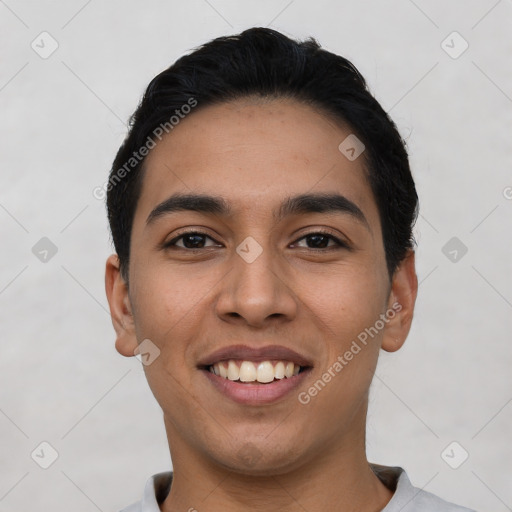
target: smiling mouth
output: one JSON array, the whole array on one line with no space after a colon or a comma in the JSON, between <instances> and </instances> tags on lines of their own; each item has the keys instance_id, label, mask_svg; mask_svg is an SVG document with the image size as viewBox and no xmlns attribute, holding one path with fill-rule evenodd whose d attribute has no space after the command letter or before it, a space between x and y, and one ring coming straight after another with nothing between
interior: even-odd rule
<instances>
[{"instance_id":1,"label":"smiling mouth","mask_svg":"<svg viewBox=\"0 0 512 512\"><path fill-rule=\"evenodd\" d=\"M248 360L232 360L220 361L202 368L226 380L243 383L249 383L268 384L278 380L289 379L308 369L290 361L280 360L270 360L255 362Z\"/></svg>"}]
</instances>

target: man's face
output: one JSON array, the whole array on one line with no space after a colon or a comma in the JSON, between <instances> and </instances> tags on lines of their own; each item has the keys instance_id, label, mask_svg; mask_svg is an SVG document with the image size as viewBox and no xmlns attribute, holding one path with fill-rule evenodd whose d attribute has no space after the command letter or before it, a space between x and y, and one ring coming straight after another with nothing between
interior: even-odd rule
<instances>
[{"instance_id":1,"label":"man's face","mask_svg":"<svg viewBox=\"0 0 512 512\"><path fill-rule=\"evenodd\" d=\"M235 471L270 474L284 472L323 454L343 452L364 436L367 395L382 341L387 335L388 323L370 338L350 360L344 357L360 334L374 325L393 303L377 207L363 169L363 157L350 161L337 147L350 134L309 107L287 100L260 102L244 101L199 109L184 120L151 151L145 162L145 174L132 228L128 299L134 326L118 337L117 350L130 356L137 344L148 338L161 352L145 369L149 384L163 412L172 452L191 453ZM211 196L222 201L229 211L200 211L176 209L149 216L156 207L175 194ZM211 373L211 364L220 363L227 372L231 360L231 379L243 365L244 383ZM305 201L301 204L285 203L298 195L344 196L336 201ZM281 377L289 362L295 373L301 367L299 375ZM273 382L251 382L261 362L260 379ZM341 356L345 362L341 371L335 364ZM308 392L317 383L317 392Z\"/></svg>"}]
</instances>

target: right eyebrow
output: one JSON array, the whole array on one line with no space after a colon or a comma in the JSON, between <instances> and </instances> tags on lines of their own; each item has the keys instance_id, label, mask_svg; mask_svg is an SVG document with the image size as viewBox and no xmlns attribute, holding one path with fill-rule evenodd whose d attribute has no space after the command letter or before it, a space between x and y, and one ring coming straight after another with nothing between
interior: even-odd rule
<instances>
[{"instance_id":1,"label":"right eyebrow","mask_svg":"<svg viewBox=\"0 0 512 512\"><path fill-rule=\"evenodd\" d=\"M152 223L157 219L169 213L186 210L225 216L231 214L231 209L227 203L223 198L208 195L198 194L184 194L178 193L171 196L156 206L147 217L146 222L146 226Z\"/></svg>"}]
</instances>

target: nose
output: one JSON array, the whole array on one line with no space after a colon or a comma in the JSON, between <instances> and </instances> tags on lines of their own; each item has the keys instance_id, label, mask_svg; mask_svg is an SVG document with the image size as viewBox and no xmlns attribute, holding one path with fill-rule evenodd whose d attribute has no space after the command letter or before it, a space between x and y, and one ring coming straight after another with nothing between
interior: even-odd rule
<instances>
[{"instance_id":1,"label":"nose","mask_svg":"<svg viewBox=\"0 0 512 512\"><path fill-rule=\"evenodd\" d=\"M244 323L253 327L263 327L267 324L289 321L296 317L298 306L296 295L292 289L292 285L284 275L279 261L271 249L266 247L254 261L247 260L234 251L232 258L232 266L222 283L221 290L216 302L216 312L218 317L225 321L232 323Z\"/></svg>"}]
</instances>

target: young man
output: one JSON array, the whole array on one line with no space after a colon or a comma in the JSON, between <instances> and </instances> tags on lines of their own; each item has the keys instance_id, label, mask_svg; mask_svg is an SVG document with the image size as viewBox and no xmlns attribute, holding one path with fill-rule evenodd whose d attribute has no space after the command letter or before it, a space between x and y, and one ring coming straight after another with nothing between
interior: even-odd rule
<instances>
[{"instance_id":1,"label":"young man","mask_svg":"<svg viewBox=\"0 0 512 512\"><path fill-rule=\"evenodd\" d=\"M403 469L369 464L365 452L365 428L369 389L380 350L397 351L410 330L417 290L412 231L417 212L417 197L404 144L391 120L367 89L364 79L349 61L321 49L315 41L296 42L275 31L256 27L236 36L218 38L189 54L153 79L131 121L131 130L116 156L106 188L109 220L116 252L106 263L106 290L117 338L116 348L123 356L141 355L149 385L162 409L174 470L149 478L141 501L127 508L124 512L219 511L340 511L433 512L466 510L413 487Z\"/></svg>"}]
</instances>

